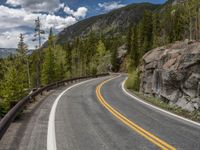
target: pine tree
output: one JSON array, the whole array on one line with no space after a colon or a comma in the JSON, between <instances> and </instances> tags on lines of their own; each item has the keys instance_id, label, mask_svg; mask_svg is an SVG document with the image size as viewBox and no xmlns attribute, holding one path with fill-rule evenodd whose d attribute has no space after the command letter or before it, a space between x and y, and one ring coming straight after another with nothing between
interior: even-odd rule
<instances>
[{"instance_id":1,"label":"pine tree","mask_svg":"<svg viewBox=\"0 0 200 150\"><path fill-rule=\"evenodd\" d=\"M65 78L67 70L66 63L66 53L60 45L56 45L55 48L55 56L54 54L55 60L55 80L61 80Z\"/></svg>"},{"instance_id":2,"label":"pine tree","mask_svg":"<svg viewBox=\"0 0 200 150\"><path fill-rule=\"evenodd\" d=\"M188 16L189 28L189 36L190 34L189 38L190 40L197 39L198 39L200 30L199 16L200 12L200 4L199 0L191 0L187 1L184 5L184 8L186 8Z\"/></svg>"},{"instance_id":3,"label":"pine tree","mask_svg":"<svg viewBox=\"0 0 200 150\"><path fill-rule=\"evenodd\" d=\"M80 65L79 63L80 67L80 76L85 76L86 74L86 70L85 72L86 68L86 56L87 58L86 53L85 40L83 39L81 39L80 44L79 48L80 47L79 53L80 59Z\"/></svg>"},{"instance_id":4,"label":"pine tree","mask_svg":"<svg viewBox=\"0 0 200 150\"><path fill-rule=\"evenodd\" d=\"M118 58L117 60L117 56L118 52L117 54L117 49L114 49L111 54L111 58L112 70L113 72L117 72L119 67Z\"/></svg>"},{"instance_id":5,"label":"pine tree","mask_svg":"<svg viewBox=\"0 0 200 150\"><path fill-rule=\"evenodd\" d=\"M96 74L97 69L96 68L96 63L95 65L96 61L95 63L96 58L94 57L96 54L96 44L98 41L98 39L95 33L93 32L91 32L88 38L87 47L87 64L88 62L87 67L88 67L87 70L89 71L87 71L88 73L86 74Z\"/></svg>"},{"instance_id":6,"label":"pine tree","mask_svg":"<svg viewBox=\"0 0 200 150\"><path fill-rule=\"evenodd\" d=\"M127 44L127 53L130 54L132 46L132 28L131 25L128 29L128 32L126 37L128 38L126 38L127 42L126 40Z\"/></svg>"},{"instance_id":7,"label":"pine tree","mask_svg":"<svg viewBox=\"0 0 200 150\"><path fill-rule=\"evenodd\" d=\"M144 25L143 23L144 29L144 37L145 35L144 40L144 42L146 42L144 45L144 51L147 52L147 51L152 49L153 37L153 31L152 16L152 12L148 11L146 11L144 15L144 21L143 19L144 23L143 21Z\"/></svg>"},{"instance_id":8,"label":"pine tree","mask_svg":"<svg viewBox=\"0 0 200 150\"><path fill-rule=\"evenodd\" d=\"M26 64L24 65L26 65L27 81L30 89L31 85L30 72L29 62L28 55L28 47L25 43L24 41L24 37L23 34L20 34L20 40L18 44L17 52L18 56L21 61L22 65Z\"/></svg>"},{"instance_id":9,"label":"pine tree","mask_svg":"<svg viewBox=\"0 0 200 150\"><path fill-rule=\"evenodd\" d=\"M185 27L185 26L187 23L185 19L185 13L184 15L185 10L183 9L185 9L182 5L178 5L173 7L172 7L170 19L171 21L170 20L171 27L169 37L170 43L178 40L182 40L184 35Z\"/></svg>"},{"instance_id":10,"label":"pine tree","mask_svg":"<svg viewBox=\"0 0 200 150\"><path fill-rule=\"evenodd\" d=\"M3 104L4 108L3 113L5 113L17 103L20 99L21 98L26 94L27 89L27 83L24 82L25 80L23 69L23 67L19 59L16 59L11 62L12 61L8 61L6 65L6 70L4 75L4 79L2 83L2 87L3 87L1 92L3 100Z\"/></svg>"},{"instance_id":11,"label":"pine tree","mask_svg":"<svg viewBox=\"0 0 200 150\"><path fill-rule=\"evenodd\" d=\"M100 39L97 45L97 53L96 51L98 59L101 59L104 55L105 57L106 52L106 48L104 44Z\"/></svg>"},{"instance_id":12,"label":"pine tree","mask_svg":"<svg viewBox=\"0 0 200 150\"><path fill-rule=\"evenodd\" d=\"M139 42L140 44L141 56L148 51L152 49L153 45L153 27L152 16L152 12L148 11L145 11L144 16L140 24L139 23L140 28L139 26L140 34L139 39L140 41Z\"/></svg>"},{"instance_id":13,"label":"pine tree","mask_svg":"<svg viewBox=\"0 0 200 150\"><path fill-rule=\"evenodd\" d=\"M93 61L94 64L96 62L97 71L98 73L107 72L105 71L109 68L107 68L110 63L109 59L110 60L109 56L110 57L109 51L107 51L105 46L103 42L101 41L103 40L99 40L96 47L97 52L96 50L96 57L95 55L96 59L94 63Z\"/></svg>"},{"instance_id":14,"label":"pine tree","mask_svg":"<svg viewBox=\"0 0 200 150\"><path fill-rule=\"evenodd\" d=\"M131 58L130 63L129 69L130 67L133 68L134 68L138 66L139 60L140 59L139 56L140 58L139 53L138 38L138 30L136 25L133 29L132 42L132 48L130 54L130 60Z\"/></svg>"},{"instance_id":15,"label":"pine tree","mask_svg":"<svg viewBox=\"0 0 200 150\"><path fill-rule=\"evenodd\" d=\"M161 31L162 33L161 28L161 26L159 14L157 14L157 13L153 15L153 48L157 47L161 45L162 45L161 36Z\"/></svg>"},{"instance_id":16,"label":"pine tree","mask_svg":"<svg viewBox=\"0 0 200 150\"><path fill-rule=\"evenodd\" d=\"M47 48L44 50L45 52L44 60L42 70L42 83L44 84L48 84L54 81L55 81L56 75L56 69L55 71L56 66L55 62L55 58L53 50L53 45L54 47L53 42L54 44L53 37L52 29L51 27L48 41L48 48Z\"/></svg>"},{"instance_id":17,"label":"pine tree","mask_svg":"<svg viewBox=\"0 0 200 150\"><path fill-rule=\"evenodd\" d=\"M175 21L174 25L175 23L174 28L175 40L177 41L178 40L182 40L183 39L184 27L185 23L182 14L183 16L183 12L182 12L184 8L179 6L175 14Z\"/></svg>"},{"instance_id":18,"label":"pine tree","mask_svg":"<svg viewBox=\"0 0 200 150\"><path fill-rule=\"evenodd\" d=\"M1 57L0 60L0 71L1 69L0 74L0 81L3 80L4 76L4 72L5 68L4 70L5 66L4 61Z\"/></svg>"},{"instance_id":19,"label":"pine tree","mask_svg":"<svg viewBox=\"0 0 200 150\"><path fill-rule=\"evenodd\" d=\"M65 57L66 65L66 77L71 77L72 75L72 47L70 43L71 42L69 42L65 44L64 48L66 55L65 53L66 59Z\"/></svg>"}]
</instances>

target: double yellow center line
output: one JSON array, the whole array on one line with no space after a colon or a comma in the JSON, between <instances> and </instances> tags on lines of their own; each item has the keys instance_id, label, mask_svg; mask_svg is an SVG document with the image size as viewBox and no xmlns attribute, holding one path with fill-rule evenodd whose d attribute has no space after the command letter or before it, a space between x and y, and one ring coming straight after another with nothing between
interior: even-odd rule
<instances>
[{"instance_id":1,"label":"double yellow center line","mask_svg":"<svg viewBox=\"0 0 200 150\"><path fill-rule=\"evenodd\" d=\"M105 81L101 83L101 84L97 86L96 90L96 94L98 99L103 106L113 115L122 122L133 130L140 134L141 135L145 138L153 143L159 147L164 150L176 150L176 148L175 148L162 140L155 136L138 125L131 121L120 113L106 102L106 101L101 94L101 87L111 79L109 79Z\"/></svg>"}]
</instances>

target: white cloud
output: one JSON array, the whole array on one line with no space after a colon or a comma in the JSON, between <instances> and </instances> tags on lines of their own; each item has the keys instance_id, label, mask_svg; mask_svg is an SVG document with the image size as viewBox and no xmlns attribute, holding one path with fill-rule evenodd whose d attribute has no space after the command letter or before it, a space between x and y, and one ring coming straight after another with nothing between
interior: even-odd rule
<instances>
[{"instance_id":1,"label":"white cloud","mask_svg":"<svg viewBox=\"0 0 200 150\"><path fill-rule=\"evenodd\" d=\"M19 26L19 23L20 25L23 21L23 19L26 13L23 9L15 9L6 7L2 5L0 5L0 21L1 19L0 27L1 29L7 27L7 28L11 28Z\"/></svg>"},{"instance_id":2,"label":"white cloud","mask_svg":"<svg viewBox=\"0 0 200 150\"><path fill-rule=\"evenodd\" d=\"M7 4L14 6L16 6L20 5L19 1L15 0L7 0L6 3Z\"/></svg>"},{"instance_id":3,"label":"white cloud","mask_svg":"<svg viewBox=\"0 0 200 150\"><path fill-rule=\"evenodd\" d=\"M70 6L66 5L66 6L65 6L63 11L69 15L72 15L74 12L75 11L68 7Z\"/></svg>"},{"instance_id":4,"label":"white cloud","mask_svg":"<svg viewBox=\"0 0 200 150\"><path fill-rule=\"evenodd\" d=\"M26 12L23 8L19 9L10 8L1 5L0 8L0 20L1 18L0 28L6 28L4 27L11 28L12 28L20 26L26 26L33 27L34 23L34 20L38 17L40 17L42 23L44 28L46 29L50 29L48 28L53 27L59 30L61 25L66 27L73 24L77 22L76 18L69 16L66 17L56 16L52 14L48 14L34 13Z\"/></svg>"},{"instance_id":5,"label":"white cloud","mask_svg":"<svg viewBox=\"0 0 200 150\"><path fill-rule=\"evenodd\" d=\"M75 17L71 16L62 17L60 16L56 16L52 14L48 14L34 13L28 12L24 9L22 8L18 9L6 7L7 6L0 5L0 21L1 19L0 28L0 47L10 48L11 47L16 47L17 42L18 42L17 38L20 33L25 33L27 32L27 28L32 29L33 32L34 30L34 20L38 17L40 17L42 26L42 28L48 31L50 27L52 27L59 31L66 27L70 26L78 21ZM20 30L16 30L16 29L21 27L24 28Z\"/></svg>"},{"instance_id":6,"label":"white cloud","mask_svg":"<svg viewBox=\"0 0 200 150\"><path fill-rule=\"evenodd\" d=\"M0 33L0 46L3 48L16 48L17 46L17 42L15 41L18 41L18 38L21 31L13 30L11 31L6 31L2 33Z\"/></svg>"},{"instance_id":7,"label":"white cloud","mask_svg":"<svg viewBox=\"0 0 200 150\"><path fill-rule=\"evenodd\" d=\"M119 8L126 6L123 4L122 5L120 1L117 2L115 1L112 2L110 2L98 3L98 5L99 7L105 9L103 10L108 11Z\"/></svg>"},{"instance_id":8,"label":"white cloud","mask_svg":"<svg viewBox=\"0 0 200 150\"><path fill-rule=\"evenodd\" d=\"M77 22L77 21L74 17L70 16L68 16L64 18L63 18L59 16L50 15L46 15L45 17L44 15L44 21L46 22L45 27L46 28L54 27L54 28L59 30L64 28L65 27L69 26Z\"/></svg>"},{"instance_id":9,"label":"white cloud","mask_svg":"<svg viewBox=\"0 0 200 150\"><path fill-rule=\"evenodd\" d=\"M14 6L20 5L23 8L27 11L34 12L32 11L37 12L53 12L59 8L60 4L60 0L7 0L6 3L11 5Z\"/></svg>"},{"instance_id":10,"label":"white cloud","mask_svg":"<svg viewBox=\"0 0 200 150\"><path fill-rule=\"evenodd\" d=\"M20 33L24 33L26 31L22 30L19 30L15 29L13 30L8 31L1 33L0 34L0 47L3 48L17 48L17 45L19 41L19 37ZM34 46L38 44L32 41L32 40L34 36L34 33L30 34L24 34L24 37L25 43L28 43L28 48L33 49L35 48L36 47ZM48 37L48 34L45 34L44 37L46 39L43 39L43 43Z\"/></svg>"},{"instance_id":11,"label":"white cloud","mask_svg":"<svg viewBox=\"0 0 200 150\"><path fill-rule=\"evenodd\" d=\"M63 3L60 3L60 0L7 0L5 4L16 7L16 6L20 6L20 8L11 8L0 4L0 47L9 48L17 47L16 46L18 42L18 37L20 33L28 33L25 37L31 49L32 48L34 44L30 40L34 37L33 36L31 32L34 32L34 20L38 17L40 17L41 22L43 30L49 31L49 28L52 27L58 32L67 27L77 22L80 18L84 18L87 14L88 9L85 7L80 7L76 10L73 10ZM60 10L61 8L67 15L66 17L60 16L55 15L54 13ZM48 37L48 34L44 35ZM40 13L42 12L47 12L45 13Z\"/></svg>"},{"instance_id":12,"label":"white cloud","mask_svg":"<svg viewBox=\"0 0 200 150\"><path fill-rule=\"evenodd\" d=\"M88 9L85 7L80 7L77 9L78 10L74 12L73 16L77 18L81 18L80 17L84 18L86 16Z\"/></svg>"},{"instance_id":13,"label":"white cloud","mask_svg":"<svg viewBox=\"0 0 200 150\"><path fill-rule=\"evenodd\" d=\"M70 7L66 5L63 10L66 14L71 15L78 19L80 18L84 18L87 14L88 9L85 7L80 7L75 11L70 8L68 8Z\"/></svg>"}]
</instances>

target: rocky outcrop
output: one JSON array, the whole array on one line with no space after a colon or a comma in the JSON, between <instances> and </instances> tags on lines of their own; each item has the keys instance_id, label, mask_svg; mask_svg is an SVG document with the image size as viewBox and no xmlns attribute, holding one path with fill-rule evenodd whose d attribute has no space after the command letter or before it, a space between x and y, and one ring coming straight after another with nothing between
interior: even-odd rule
<instances>
[{"instance_id":1,"label":"rocky outcrop","mask_svg":"<svg viewBox=\"0 0 200 150\"><path fill-rule=\"evenodd\" d=\"M140 92L147 94L161 97L165 101L171 103L169 104L174 104L183 108L190 111L200 110L200 42L190 42L190 44L187 40L183 42L178 42L165 46L154 49L145 54L143 58L143 62L140 67L141 74L140 78L141 78Z\"/></svg>"}]
</instances>

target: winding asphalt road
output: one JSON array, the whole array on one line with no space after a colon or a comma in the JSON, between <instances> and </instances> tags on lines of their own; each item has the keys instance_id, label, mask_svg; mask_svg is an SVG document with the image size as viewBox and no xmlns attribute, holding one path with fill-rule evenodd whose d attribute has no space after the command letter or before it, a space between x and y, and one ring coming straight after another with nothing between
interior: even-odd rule
<instances>
[{"instance_id":1,"label":"winding asphalt road","mask_svg":"<svg viewBox=\"0 0 200 150\"><path fill-rule=\"evenodd\" d=\"M200 126L194 124L172 116L141 103L128 96L124 92L121 85L125 78L125 74L111 79L111 77L105 77L91 80L66 88L60 90L56 92L55 96L45 99L46 102L51 98L51 103L45 103L43 105L48 105L48 113L43 113L43 132L36 132L37 130L32 131L29 136L33 137L28 139L24 138L28 134L23 134L18 142L24 144L18 144L18 149L38 150L42 149L53 150L120 150L152 150L163 149L170 150L174 149L187 150L200 150Z\"/></svg>"}]
</instances>

